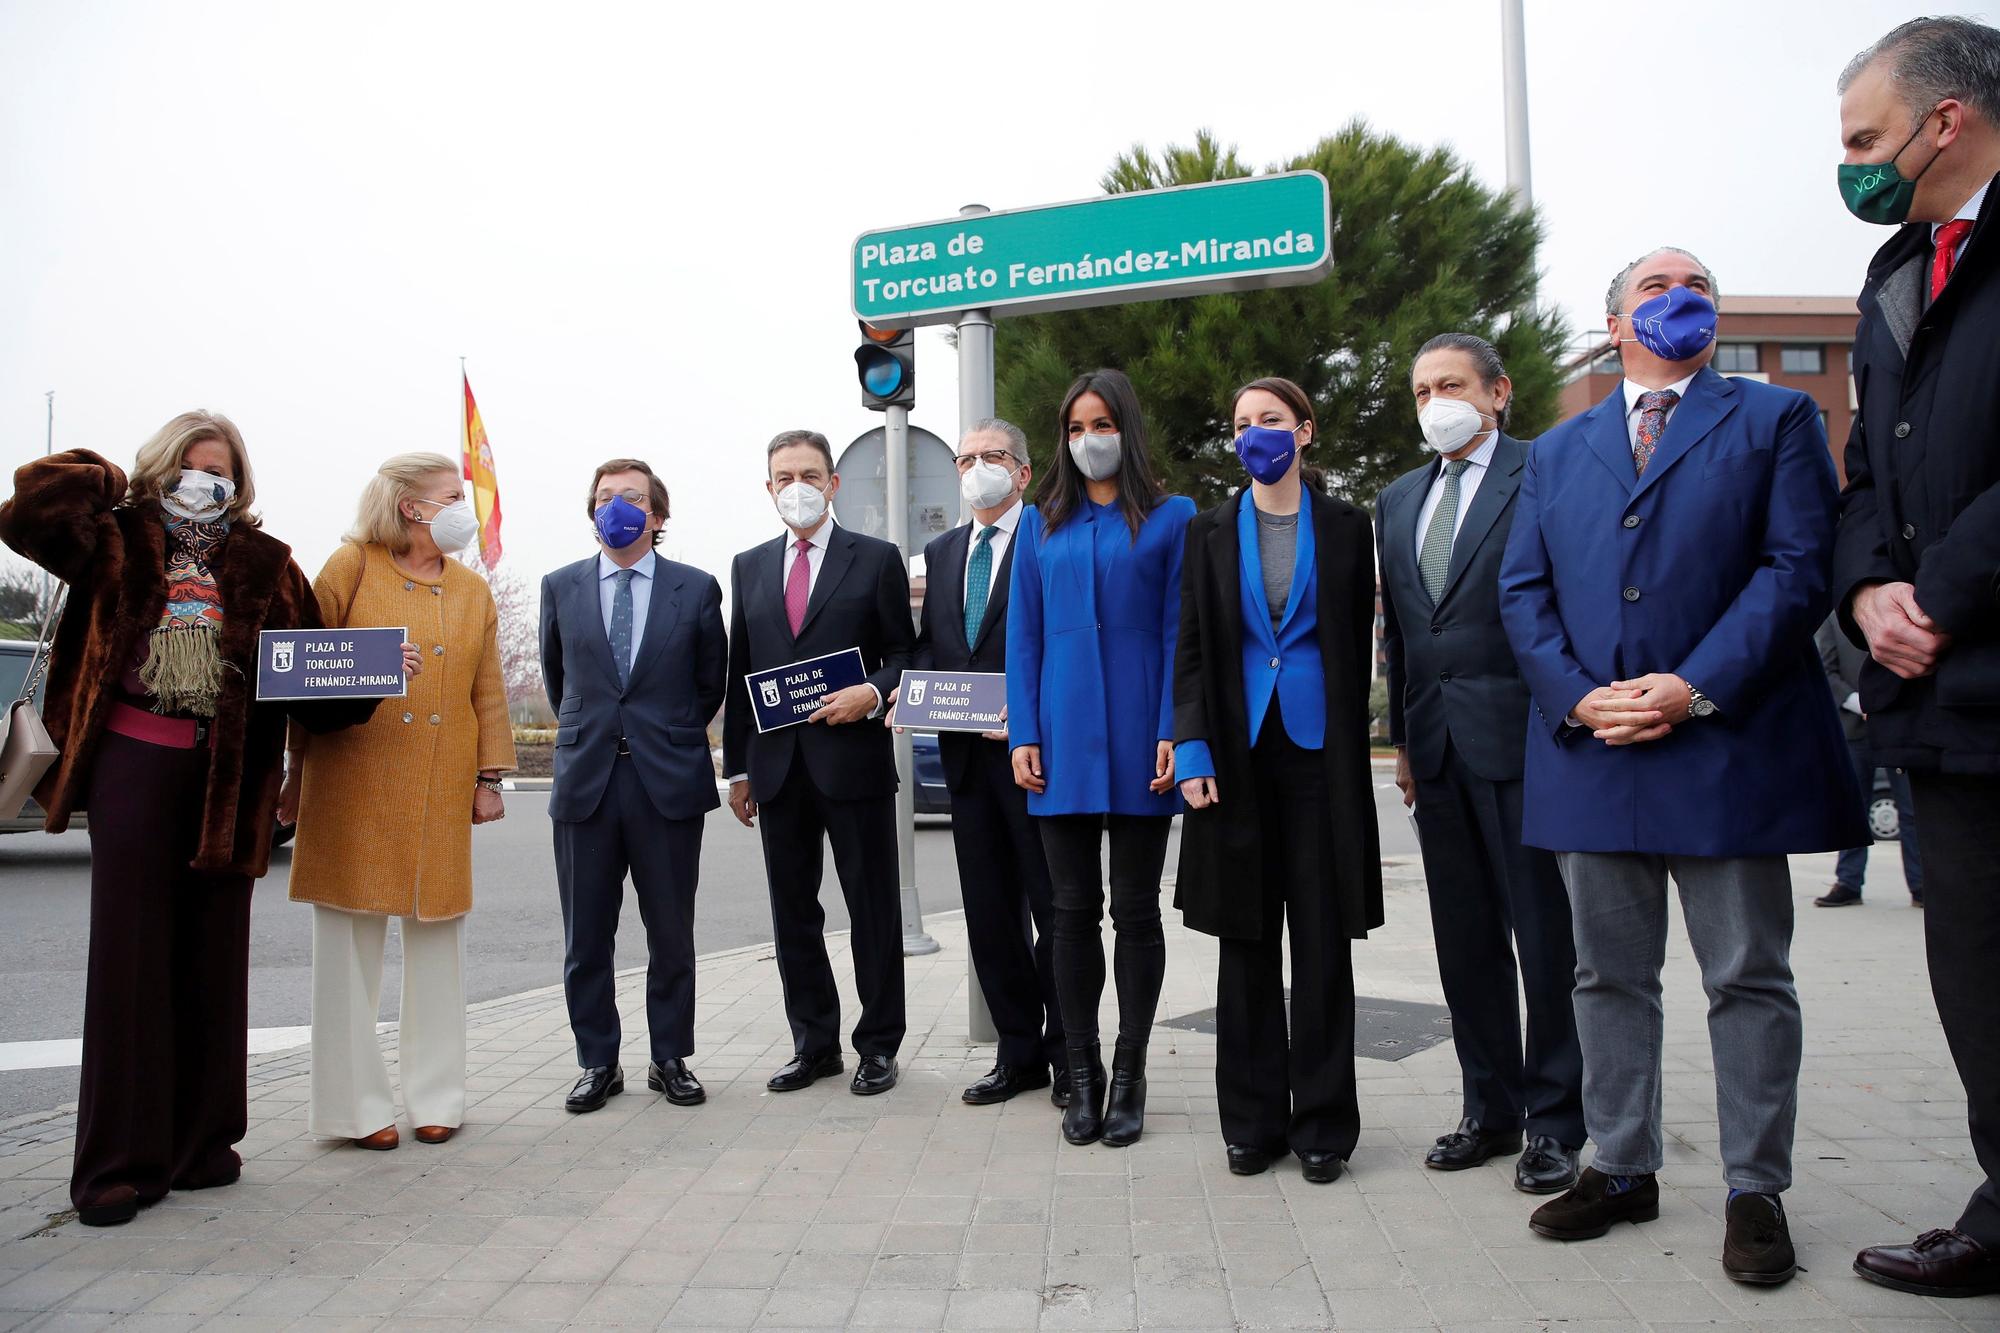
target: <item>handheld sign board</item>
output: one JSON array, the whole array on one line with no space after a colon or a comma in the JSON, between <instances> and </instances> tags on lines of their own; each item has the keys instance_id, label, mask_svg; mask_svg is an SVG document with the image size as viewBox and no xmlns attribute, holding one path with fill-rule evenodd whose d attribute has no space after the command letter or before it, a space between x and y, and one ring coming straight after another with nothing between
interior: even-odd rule
<instances>
[{"instance_id":1,"label":"handheld sign board","mask_svg":"<svg viewBox=\"0 0 2000 1333\"><path fill-rule=\"evenodd\" d=\"M260 632L256 698L261 701L293 701L350 698L398 698L407 695L402 646L407 639L406 627L302 630L269 630Z\"/></svg>"},{"instance_id":2,"label":"handheld sign board","mask_svg":"<svg viewBox=\"0 0 2000 1333\"><path fill-rule=\"evenodd\" d=\"M859 649L853 648L744 675L747 691L759 733L767 732L807 721L823 699L845 688L865 683L867 676Z\"/></svg>"},{"instance_id":3,"label":"handheld sign board","mask_svg":"<svg viewBox=\"0 0 2000 1333\"><path fill-rule=\"evenodd\" d=\"M937 672L904 671L896 699L896 725L917 730L984 732L1005 730L1001 715L1006 702L1005 677L1003 673Z\"/></svg>"}]
</instances>

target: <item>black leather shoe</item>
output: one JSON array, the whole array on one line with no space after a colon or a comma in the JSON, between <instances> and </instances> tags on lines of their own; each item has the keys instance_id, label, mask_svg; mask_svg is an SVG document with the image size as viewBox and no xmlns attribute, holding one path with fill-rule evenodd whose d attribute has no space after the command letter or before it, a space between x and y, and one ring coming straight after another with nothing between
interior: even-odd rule
<instances>
[{"instance_id":1,"label":"black leather shoe","mask_svg":"<svg viewBox=\"0 0 2000 1333\"><path fill-rule=\"evenodd\" d=\"M1796 1257L1781 1200L1777 1196L1746 1191L1729 1200L1726 1209L1726 1232L1722 1260L1724 1274L1736 1282L1758 1285L1779 1285L1789 1280L1797 1271Z\"/></svg>"},{"instance_id":2,"label":"black leather shoe","mask_svg":"<svg viewBox=\"0 0 2000 1333\"><path fill-rule=\"evenodd\" d=\"M125 1185L108 1187L93 1203L78 1208L78 1220L85 1226L106 1227L126 1224L134 1219L140 1206L135 1188Z\"/></svg>"},{"instance_id":3,"label":"black leather shoe","mask_svg":"<svg viewBox=\"0 0 2000 1333\"><path fill-rule=\"evenodd\" d=\"M1433 1169L1455 1171L1476 1166L1494 1157L1510 1155L1521 1152L1523 1145L1522 1132L1518 1129L1496 1132L1488 1132L1476 1118L1462 1119L1456 1130L1438 1139L1425 1158L1425 1165Z\"/></svg>"},{"instance_id":4,"label":"black leather shoe","mask_svg":"<svg viewBox=\"0 0 2000 1333\"><path fill-rule=\"evenodd\" d=\"M1345 1161L1331 1151L1316 1150L1302 1150L1298 1154L1304 1179L1309 1183L1322 1184L1334 1182L1342 1173Z\"/></svg>"},{"instance_id":5,"label":"black leather shoe","mask_svg":"<svg viewBox=\"0 0 2000 1333\"><path fill-rule=\"evenodd\" d=\"M1528 1138L1526 1149L1516 1164L1515 1186L1520 1192L1532 1194L1550 1194L1562 1192L1575 1184L1579 1175L1578 1150L1566 1148L1551 1136L1535 1135Z\"/></svg>"},{"instance_id":6,"label":"black leather shoe","mask_svg":"<svg viewBox=\"0 0 2000 1333\"><path fill-rule=\"evenodd\" d=\"M808 1088L819 1079L840 1074L844 1069L841 1053L837 1050L816 1054L798 1054L767 1081L767 1089L776 1092L787 1092Z\"/></svg>"},{"instance_id":7,"label":"black leather shoe","mask_svg":"<svg viewBox=\"0 0 2000 1333\"><path fill-rule=\"evenodd\" d=\"M1066 1064L1059 1064L1053 1069L1050 1090L1050 1100L1055 1107L1065 1109L1071 1104L1071 1078Z\"/></svg>"},{"instance_id":8,"label":"black leather shoe","mask_svg":"<svg viewBox=\"0 0 2000 1333\"><path fill-rule=\"evenodd\" d=\"M1062 1130L1065 1141L1080 1147L1095 1142L1103 1135L1106 1079L1098 1042L1092 1041L1083 1045L1072 1045L1067 1049L1072 1095L1063 1117Z\"/></svg>"},{"instance_id":9,"label":"black leather shoe","mask_svg":"<svg viewBox=\"0 0 2000 1333\"><path fill-rule=\"evenodd\" d=\"M989 1073L963 1091L962 1100L969 1105L988 1105L1007 1101L1021 1092L1050 1087L1051 1079L1047 1069L1039 1066L1022 1066L997 1063Z\"/></svg>"},{"instance_id":10,"label":"black leather shoe","mask_svg":"<svg viewBox=\"0 0 2000 1333\"><path fill-rule=\"evenodd\" d=\"M649 1066L647 1080L650 1089L664 1094L670 1103L681 1106L699 1105L706 1100L705 1089L686 1064L684 1059L674 1059L666 1062L652 1062Z\"/></svg>"},{"instance_id":11,"label":"black leather shoe","mask_svg":"<svg viewBox=\"0 0 2000 1333\"><path fill-rule=\"evenodd\" d=\"M1814 906L1823 908L1842 907L1862 904L1863 896L1861 892L1847 885L1835 883L1826 894L1814 900Z\"/></svg>"},{"instance_id":12,"label":"black leather shoe","mask_svg":"<svg viewBox=\"0 0 2000 1333\"><path fill-rule=\"evenodd\" d=\"M851 1092L858 1096L871 1096L886 1092L897 1085L899 1074L896 1062L892 1057L878 1055L861 1055L857 1062L857 1070L851 1084Z\"/></svg>"},{"instance_id":13,"label":"black leather shoe","mask_svg":"<svg viewBox=\"0 0 2000 1333\"><path fill-rule=\"evenodd\" d=\"M601 1109L610 1097L621 1093L624 1089L623 1067L613 1065L585 1069L565 1100L565 1109L572 1113L588 1113Z\"/></svg>"},{"instance_id":14,"label":"black leather shoe","mask_svg":"<svg viewBox=\"0 0 2000 1333\"><path fill-rule=\"evenodd\" d=\"M1574 1188L1538 1208L1530 1217L1529 1228L1539 1235L1564 1241L1601 1237L1620 1221L1640 1222L1658 1219L1658 1183L1653 1174L1637 1178L1629 1189L1615 1195L1608 1193L1612 1178L1592 1168L1584 1168Z\"/></svg>"},{"instance_id":15,"label":"black leather shoe","mask_svg":"<svg viewBox=\"0 0 2000 1333\"><path fill-rule=\"evenodd\" d=\"M1251 1146L1231 1144L1226 1147L1229 1170L1232 1174L1247 1176L1261 1174L1268 1169L1276 1158L1283 1155L1283 1150L1273 1153Z\"/></svg>"},{"instance_id":16,"label":"black leather shoe","mask_svg":"<svg viewBox=\"0 0 2000 1333\"><path fill-rule=\"evenodd\" d=\"M1120 1040L1115 1044L1113 1068L1109 1085L1101 1141L1107 1147L1123 1147L1138 1142L1143 1130L1147 1085L1145 1074L1147 1048Z\"/></svg>"},{"instance_id":17,"label":"black leather shoe","mask_svg":"<svg viewBox=\"0 0 2000 1333\"><path fill-rule=\"evenodd\" d=\"M2000 1294L2000 1255L1982 1246L1977 1240L1955 1229L1936 1229L1925 1232L1912 1244L1871 1247L1858 1253L1852 1270L1865 1280L1902 1292L1934 1297L1953 1298Z\"/></svg>"}]
</instances>

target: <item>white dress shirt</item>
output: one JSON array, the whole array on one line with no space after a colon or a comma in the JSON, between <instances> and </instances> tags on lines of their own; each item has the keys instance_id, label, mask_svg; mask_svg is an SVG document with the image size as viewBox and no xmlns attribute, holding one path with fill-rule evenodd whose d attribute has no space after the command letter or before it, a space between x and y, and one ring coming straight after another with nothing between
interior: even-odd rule
<instances>
[{"instance_id":1,"label":"white dress shirt","mask_svg":"<svg viewBox=\"0 0 2000 1333\"><path fill-rule=\"evenodd\" d=\"M1962 219L1976 222L1991 185L1990 179L1957 212L1954 220ZM1965 237L1960 239L1955 248L1953 256L1954 265L1962 255L1963 248L1969 238L1969 230ZM1934 246L1937 233L1942 224L1932 224L1930 234Z\"/></svg>"},{"instance_id":2,"label":"white dress shirt","mask_svg":"<svg viewBox=\"0 0 2000 1333\"><path fill-rule=\"evenodd\" d=\"M1476 493L1487 472L1497 446L1499 431L1495 430L1465 459L1470 465L1463 470L1459 478L1459 499L1452 534L1454 544ZM1441 465L1420 509L1415 535L1415 545L1420 564L1424 540L1436 509L1441 500L1447 476L1445 465Z\"/></svg>"},{"instance_id":3,"label":"white dress shirt","mask_svg":"<svg viewBox=\"0 0 2000 1333\"><path fill-rule=\"evenodd\" d=\"M1630 445L1636 454L1639 427L1642 414L1638 405L1641 396L1652 391L1625 378L1622 383L1626 408L1626 423ZM1688 388L1695 376L1691 375L1666 387L1665 391L1672 391L1684 400ZM1677 402L1667 409L1666 418L1668 424L1681 403Z\"/></svg>"},{"instance_id":4,"label":"white dress shirt","mask_svg":"<svg viewBox=\"0 0 2000 1333\"><path fill-rule=\"evenodd\" d=\"M631 594L633 619L631 648L632 660L636 663L649 612L652 587L658 558L650 548L632 567ZM609 638L617 582L615 576L621 568L600 550L598 566L600 607L603 627Z\"/></svg>"},{"instance_id":5,"label":"white dress shirt","mask_svg":"<svg viewBox=\"0 0 2000 1333\"><path fill-rule=\"evenodd\" d=\"M991 554L987 591L989 600L1002 561L1017 527L1024 505L1018 497L1011 507L990 525L997 529L988 541ZM985 526L975 516L972 520L967 553L967 569L962 594L969 606L971 590L971 556L978 543L979 535Z\"/></svg>"}]
</instances>

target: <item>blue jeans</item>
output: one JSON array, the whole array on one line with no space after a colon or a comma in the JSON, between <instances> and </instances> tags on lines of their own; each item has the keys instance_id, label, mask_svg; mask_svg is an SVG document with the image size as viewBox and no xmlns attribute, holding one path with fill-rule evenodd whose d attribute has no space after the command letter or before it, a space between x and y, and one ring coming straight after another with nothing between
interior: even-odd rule
<instances>
[{"instance_id":1,"label":"blue jeans","mask_svg":"<svg viewBox=\"0 0 2000 1333\"><path fill-rule=\"evenodd\" d=\"M1913 899L1923 898L1923 873L1917 838L1917 823L1907 775L1891 768L1889 778L1899 822L1899 839L1906 882ZM1836 882L1859 893L1863 892L1869 848L1865 846L1839 852L1835 874ZM1875 765L1868 752L1865 739L1850 739L1848 743L1866 804L1872 802Z\"/></svg>"}]
</instances>

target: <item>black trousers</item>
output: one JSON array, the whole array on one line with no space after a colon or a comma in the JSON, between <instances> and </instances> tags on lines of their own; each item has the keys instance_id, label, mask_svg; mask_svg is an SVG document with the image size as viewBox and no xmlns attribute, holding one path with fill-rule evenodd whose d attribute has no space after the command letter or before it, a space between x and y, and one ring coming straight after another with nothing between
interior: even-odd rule
<instances>
[{"instance_id":1,"label":"black trousers","mask_svg":"<svg viewBox=\"0 0 2000 1333\"><path fill-rule=\"evenodd\" d=\"M1450 1014L1463 1085L1463 1115L1496 1132L1524 1128L1529 1135L1549 1135L1568 1148L1581 1148L1586 1136L1582 1102L1583 1063L1572 999L1577 967L1569 901L1554 855L1521 841L1523 783L1488 781L1473 772L1449 742L1438 777L1417 783L1416 809L1440 974ZM1520 1019L1522 994L1527 1016L1525 1043Z\"/></svg>"},{"instance_id":2,"label":"black trousers","mask_svg":"<svg viewBox=\"0 0 2000 1333\"><path fill-rule=\"evenodd\" d=\"M893 795L843 801L818 790L797 753L778 795L760 804L758 817L772 909L777 960L795 1051L815 1054L839 1049L840 1002L824 939L825 916L819 897L823 874L823 843L831 843L837 875L851 922L850 943L861 1012L850 1037L856 1054L894 1057L906 1032L900 889Z\"/></svg>"},{"instance_id":3,"label":"black trousers","mask_svg":"<svg viewBox=\"0 0 2000 1333\"><path fill-rule=\"evenodd\" d=\"M1105 901L1101 846L1107 831L1110 850L1110 910L1115 936L1113 969L1119 1009L1118 1038L1130 1045L1145 1046L1154 1020L1165 971L1165 945L1159 905L1161 877L1172 817L1087 814L1036 817L1053 887L1055 923L1054 966L1061 1013L1069 1043L1098 1041L1098 1011L1107 972L1100 933Z\"/></svg>"},{"instance_id":4,"label":"black trousers","mask_svg":"<svg viewBox=\"0 0 2000 1333\"><path fill-rule=\"evenodd\" d=\"M1933 994L1955 1064L1968 1096L1971 1145L1987 1180L1971 1196L1957 1227L1991 1250L2000 1250L2000 987L1993 975L2000 958L2000 858L1996 858L1993 839L2000 822L2000 776L1910 771L1909 778L1919 820L1920 851L1924 867L1926 944Z\"/></svg>"},{"instance_id":5,"label":"black trousers","mask_svg":"<svg viewBox=\"0 0 2000 1333\"><path fill-rule=\"evenodd\" d=\"M196 872L188 867L197 850L210 755L205 748L179 750L106 732L101 737L86 795L91 856L91 914L77 1136L71 1187L72 1201L80 1207L94 1203L112 1186L130 1185L143 1203L157 1200L173 1188L213 1184L241 1169L233 1146L246 1134L247 982L252 881L248 876Z\"/></svg>"},{"instance_id":6,"label":"black trousers","mask_svg":"<svg viewBox=\"0 0 2000 1333\"><path fill-rule=\"evenodd\" d=\"M998 1062L1018 1066L1063 1065L1065 1039L1055 981L1053 888L1042 842L1027 812L1026 795L1015 783L1005 742L978 740L959 786L951 791L954 846L972 958L977 978L998 1034Z\"/></svg>"},{"instance_id":7,"label":"black trousers","mask_svg":"<svg viewBox=\"0 0 2000 1333\"><path fill-rule=\"evenodd\" d=\"M1262 895L1262 931L1257 939L1224 938L1219 941L1216 1078L1221 1126L1226 1143L1269 1151L1331 1151L1344 1161L1353 1152L1360 1128L1354 1057L1355 1010L1350 943L1337 908L1324 891L1321 868L1332 837L1322 755L1299 748L1286 734L1275 700L1253 750L1255 793L1220 793L1224 800L1254 799L1260 822L1263 882L1243 888ZM1282 947L1288 924L1292 970L1288 1031Z\"/></svg>"},{"instance_id":8,"label":"black trousers","mask_svg":"<svg viewBox=\"0 0 2000 1333\"><path fill-rule=\"evenodd\" d=\"M651 1057L655 1062L685 1058L694 1052L695 962L693 923L703 829L701 817L673 821L658 814L629 755L616 758L599 807L584 821L553 823L555 857L565 933L564 989L580 1067L587 1069L618 1064L622 1033L615 991L615 939L629 872L648 944L646 1001Z\"/></svg>"}]
</instances>

